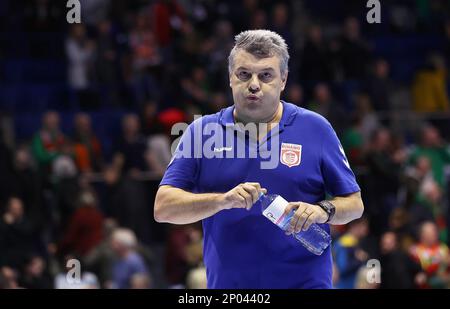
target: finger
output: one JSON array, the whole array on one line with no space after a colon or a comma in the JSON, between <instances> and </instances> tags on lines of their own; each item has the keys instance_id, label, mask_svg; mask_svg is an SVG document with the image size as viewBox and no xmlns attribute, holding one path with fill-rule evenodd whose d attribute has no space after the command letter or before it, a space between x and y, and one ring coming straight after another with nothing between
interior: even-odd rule
<instances>
[{"instance_id":1,"label":"finger","mask_svg":"<svg viewBox=\"0 0 450 309\"><path fill-rule=\"evenodd\" d=\"M246 209L250 209L253 204L253 199L251 194L246 191L243 187L241 187L238 189L238 193L245 199L245 207Z\"/></svg>"},{"instance_id":2,"label":"finger","mask_svg":"<svg viewBox=\"0 0 450 309\"><path fill-rule=\"evenodd\" d=\"M304 224L307 220L311 214L310 211L309 213L306 207L305 208L301 214L298 209L296 212L297 213L299 213L299 219L296 224L294 228L295 233L299 233L301 231Z\"/></svg>"},{"instance_id":3,"label":"finger","mask_svg":"<svg viewBox=\"0 0 450 309\"><path fill-rule=\"evenodd\" d=\"M246 184L245 183L242 187L243 189L249 193L252 197L252 206L259 198L259 191L256 187Z\"/></svg>"},{"instance_id":4,"label":"finger","mask_svg":"<svg viewBox=\"0 0 450 309\"><path fill-rule=\"evenodd\" d=\"M295 230L295 228L301 218L301 214L302 214L305 208L305 206L301 203L295 203L293 208L294 210L296 205L297 207L291 220L290 221L288 228L288 235L292 234Z\"/></svg>"},{"instance_id":5,"label":"finger","mask_svg":"<svg viewBox=\"0 0 450 309\"><path fill-rule=\"evenodd\" d=\"M284 215L286 216L290 214L289 213L294 209L297 209L300 205L300 203L289 203L286 207L284 211Z\"/></svg>"},{"instance_id":6,"label":"finger","mask_svg":"<svg viewBox=\"0 0 450 309\"><path fill-rule=\"evenodd\" d=\"M313 223L315 223L317 219L317 215L318 214L314 213L310 215L303 226L303 231L307 231Z\"/></svg>"},{"instance_id":7,"label":"finger","mask_svg":"<svg viewBox=\"0 0 450 309\"><path fill-rule=\"evenodd\" d=\"M236 197L238 204L239 205L235 208L246 208L247 206L246 199L244 195L238 190L236 190Z\"/></svg>"},{"instance_id":8,"label":"finger","mask_svg":"<svg viewBox=\"0 0 450 309\"><path fill-rule=\"evenodd\" d=\"M261 187L260 183L254 182L247 182L243 184L248 185L250 185L256 188L256 189L258 193L258 199L261 194L261 193L263 194L267 194L267 189Z\"/></svg>"},{"instance_id":9,"label":"finger","mask_svg":"<svg viewBox=\"0 0 450 309\"><path fill-rule=\"evenodd\" d=\"M260 183L256 182L245 182L244 185L249 185L255 188L255 189L259 191L261 190L261 186Z\"/></svg>"},{"instance_id":10,"label":"finger","mask_svg":"<svg viewBox=\"0 0 450 309\"><path fill-rule=\"evenodd\" d=\"M282 228L285 230L285 234L289 236L292 232L291 224L294 222L294 227L297 219L298 220L299 219L294 216L292 216L290 220L287 222L286 222L284 227ZM284 212L283 216L287 218L289 214L297 208L297 205L293 204L288 204L285 209Z\"/></svg>"}]
</instances>

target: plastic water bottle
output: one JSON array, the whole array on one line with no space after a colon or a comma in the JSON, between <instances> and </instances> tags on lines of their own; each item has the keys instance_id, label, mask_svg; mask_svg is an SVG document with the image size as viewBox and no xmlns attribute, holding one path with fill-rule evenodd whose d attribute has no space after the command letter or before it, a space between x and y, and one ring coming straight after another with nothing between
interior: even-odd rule
<instances>
[{"instance_id":1,"label":"plastic water bottle","mask_svg":"<svg viewBox=\"0 0 450 309\"><path fill-rule=\"evenodd\" d=\"M294 213L295 209L291 211L288 215L284 215L284 211L288 203L284 198L276 194L271 194L265 195L261 193L258 202L260 202L262 209L262 214L285 232L289 226L290 221ZM317 255L321 255L325 249L331 244L331 238L329 234L316 224L312 224L307 231L301 231L298 233L292 233L293 237L299 241L303 246L311 252Z\"/></svg>"}]
</instances>

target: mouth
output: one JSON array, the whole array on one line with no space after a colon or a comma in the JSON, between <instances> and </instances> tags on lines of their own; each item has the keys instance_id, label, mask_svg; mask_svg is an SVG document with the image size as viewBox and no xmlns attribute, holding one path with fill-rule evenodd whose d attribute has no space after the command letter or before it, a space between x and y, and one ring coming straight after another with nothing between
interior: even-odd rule
<instances>
[{"instance_id":1,"label":"mouth","mask_svg":"<svg viewBox=\"0 0 450 309\"><path fill-rule=\"evenodd\" d=\"M249 95L245 98L248 100L254 102L260 100L260 97L259 97L255 95Z\"/></svg>"}]
</instances>

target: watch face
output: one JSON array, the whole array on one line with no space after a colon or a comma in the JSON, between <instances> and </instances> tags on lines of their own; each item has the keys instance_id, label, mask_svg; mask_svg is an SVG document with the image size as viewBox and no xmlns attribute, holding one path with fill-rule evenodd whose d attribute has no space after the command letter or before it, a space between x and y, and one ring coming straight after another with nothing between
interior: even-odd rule
<instances>
[{"instance_id":1,"label":"watch face","mask_svg":"<svg viewBox=\"0 0 450 309\"><path fill-rule=\"evenodd\" d=\"M333 204L327 201L323 201L319 203L320 207L328 214L328 218L327 222L329 222L332 218L334 216L335 208Z\"/></svg>"}]
</instances>

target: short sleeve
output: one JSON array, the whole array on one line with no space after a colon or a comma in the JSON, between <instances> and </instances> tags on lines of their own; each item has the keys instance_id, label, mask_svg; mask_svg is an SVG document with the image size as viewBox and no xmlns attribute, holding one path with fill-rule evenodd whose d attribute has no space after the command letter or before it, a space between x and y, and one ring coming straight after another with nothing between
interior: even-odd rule
<instances>
[{"instance_id":1,"label":"short sleeve","mask_svg":"<svg viewBox=\"0 0 450 309\"><path fill-rule=\"evenodd\" d=\"M195 185L198 173L199 162L199 158L195 155L197 146L203 146L201 145L197 145L194 133L195 132L194 127L200 123L193 122L186 130L182 136L178 145L173 155L160 184L160 186L164 185L168 185L185 190L192 191Z\"/></svg>"},{"instance_id":2,"label":"short sleeve","mask_svg":"<svg viewBox=\"0 0 450 309\"><path fill-rule=\"evenodd\" d=\"M324 179L325 191L332 196L339 196L346 195L360 191L360 188L356 181L354 173L351 169L343 148L335 132L330 124L326 122L325 132L322 141L322 152L321 171Z\"/></svg>"}]
</instances>

